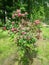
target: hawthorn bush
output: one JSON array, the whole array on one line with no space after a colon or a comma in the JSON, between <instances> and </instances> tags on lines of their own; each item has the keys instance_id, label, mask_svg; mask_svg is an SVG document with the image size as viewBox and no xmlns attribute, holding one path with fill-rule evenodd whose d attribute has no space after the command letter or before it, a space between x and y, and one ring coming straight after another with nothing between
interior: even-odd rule
<instances>
[{"instance_id":1,"label":"hawthorn bush","mask_svg":"<svg viewBox=\"0 0 49 65\"><path fill-rule=\"evenodd\" d=\"M41 38L40 37L40 31L41 33L40 26L40 21L38 20L37 19L34 23L30 22L24 22L20 23L18 28L17 29L16 36L15 34L14 40L17 46L18 50L18 52L17 52L19 57L19 61L20 65L22 64L23 65L29 65L30 64L31 65L32 61L33 63L33 58L35 58L37 54L37 48L35 42L36 44L37 39Z\"/></svg>"},{"instance_id":2,"label":"hawthorn bush","mask_svg":"<svg viewBox=\"0 0 49 65\"><path fill-rule=\"evenodd\" d=\"M33 62L33 58L36 57L37 53L37 48L35 42L36 44L37 39L41 38L40 37L40 31L41 33L40 27L41 23L40 20L36 20L33 22L28 21L24 20L27 18L28 13L26 12L22 13L20 9L17 9L17 10L13 12L12 17L13 21L11 21L7 19L8 23L7 21L5 25L3 28L3 30L8 30L8 33L13 41L16 43L18 56L19 61L20 65L22 62L22 65L27 65L31 64ZM30 64L28 64L28 63L29 63Z\"/></svg>"},{"instance_id":3,"label":"hawthorn bush","mask_svg":"<svg viewBox=\"0 0 49 65\"><path fill-rule=\"evenodd\" d=\"M36 43L37 39L39 39L40 38L40 32L42 31L40 30L40 25L41 25L41 23L40 20L35 20L34 22L30 22L30 21L25 21L24 18L23 21L21 20L21 22L18 22L18 26L16 26L17 24L14 20L13 22L9 22L9 24L8 24L8 22L7 23L6 26L3 27L3 30L7 30L7 26L9 29L8 29L8 33L13 41L16 43L16 47L17 47L17 54L18 54L18 59L20 64L22 63L22 65L28 65L31 64L33 62L33 58L36 57L37 54L37 48L35 43ZM10 25L8 26L8 25ZM28 63L30 63L28 64ZM10 27L10 28L9 27Z\"/></svg>"}]
</instances>

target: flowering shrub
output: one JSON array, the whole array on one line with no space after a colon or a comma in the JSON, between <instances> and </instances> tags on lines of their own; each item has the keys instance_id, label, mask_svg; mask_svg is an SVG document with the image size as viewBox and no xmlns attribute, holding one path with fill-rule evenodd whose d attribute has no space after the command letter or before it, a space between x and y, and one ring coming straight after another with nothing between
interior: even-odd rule
<instances>
[{"instance_id":1,"label":"flowering shrub","mask_svg":"<svg viewBox=\"0 0 49 65\"><path fill-rule=\"evenodd\" d=\"M32 63L32 61L31 60L33 60L34 57L36 57L37 54L36 53L37 53L37 50L36 50L37 48L36 48L36 45L35 45L36 41L38 39L40 38L40 32L42 31L40 30L40 25L41 25L41 23L40 20L36 20L34 22L29 22L29 21L28 22L24 20L23 18L27 15L28 15L27 12L24 13L21 13L21 10L18 9L18 10L17 10L12 14L12 17L13 19L16 19L16 21L13 21L12 22L8 20L8 22L6 22L5 27L3 27L3 30L5 30L8 29L8 33L12 39L12 40L14 40L17 46L18 52L17 53L18 53L19 59L20 61L23 60L23 62L22 63L27 62L27 63ZM22 22L18 22L18 24L17 24L17 18L19 21L22 21ZM23 19L23 21L21 19ZM26 58L24 59L24 57ZM19 25L17 26L17 25ZM23 65L23 64L22 64ZM26 64L25 65L26 65ZM28 64L27 65L28 65Z\"/></svg>"},{"instance_id":2,"label":"flowering shrub","mask_svg":"<svg viewBox=\"0 0 49 65\"><path fill-rule=\"evenodd\" d=\"M34 57L36 57L37 50L36 49L36 45L35 45L37 38L36 36L38 32L37 33L38 27L36 27L36 25L34 23L30 22L22 22L21 24L20 22L18 29L17 27L18 31L15 36L15 39L14 40L18 48L18 54L20 57L20 61L23 60L23 62L21 63L25 62L29 62L27 63L32 62L31 59L32 61ZM26 61L24 61L24 57L25 57ZM22 64L22 65L23 65L24 64Z\"/></svg>"},{"instance_id":3,"label":"flowering shrub","mask_svg":"<svg viewBox=\"0 0 49 65\"><path fill-rule=\"evenodd\" d=\"M24 61L22 63L24 62L28 62L25 64L26 65L26 64L31 62L32 63L32 61L31 60L33 60L34 57L36 57L37 54L36 54L37 53L37 50L36 50L37 49L35 43L36 43L36 40L40 38L40 32L42 31L40 30L40 24L41 24L39 20L35 20L34 23L28 21L28 22L24 21L20 23L20 22L18 23L18 27L16 27L17 24L16 23L14 20L13 22L10 22L10 24L7 24L10 25L10 29L8 30L8 33L9 33L10 37L14 40L17 46L18 52L17 52L19 57L20 62L22 60ZM19 13L20 11L18 10ZM24 57L26 58L24 59ZM25 60L25 59L27 59ZM27 13L26 13L27 14ZM23 65L23 64L22 64Z\"/></svg>"},{"instance_id":4,"label":"flowering shrub","mask_svg":"<svg viewBox=\"0 0 49 65\"><path fill-rule=\"evenodd\" d=\"M9 29L13 32L17 30L13 30L18 27L19 21L23 22L22 21L23 19L27 17L28 13L26 12L22 13L20 9L17 9L17 10L13 12L12 17L13 20L11 21L8 19L6 19L6 24L4 25L8 31Z\"/></svg>"}]
</instances>

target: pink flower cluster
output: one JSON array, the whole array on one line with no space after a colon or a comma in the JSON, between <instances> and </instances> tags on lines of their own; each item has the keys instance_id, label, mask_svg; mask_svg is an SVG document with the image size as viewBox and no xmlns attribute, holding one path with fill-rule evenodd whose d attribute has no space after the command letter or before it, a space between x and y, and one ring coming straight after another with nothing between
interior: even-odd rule
<instances>
[{"instance_id":1,"label":"pink flower cluster","mask_svg":"<svg viewBox=\"0 0 49 65\"><path fill-rule=\"evenodd\" d=\"M20 33L23 35L24 35L27 33L25 32Z\"/></svg>"},{"instance_id":2,"label":"pink flower cluster","mask_svg":"<svg viewBox=\"0 0 49 65\"><path fill-rule=\"evenodd\" d=\"M16 16L19 17L24 17L29 14L27 12L23 13L22 14L20 9L17 9L13 15L12 14L12 18L15 18Z\"/></svg>"},{"instance_id":3,"label":"pink flower cluster","mask_svg":"<svg viewBox=\"0 0 49 65\"><path fill-rule=\"evenodd\" d=\"M36 25L40 24L40 20L36 20L34 21L35 25Z\"/></svg>"},{"instance_id":4,"label":"pink flower cluster","mask_svg":"<svg viewBox=\"0 0 49 65\"><path fill-rule=\"evenodd\" d=\"M13 33L15 30L15 28L10 29L12 30Z\"/></svg>"},{"instance_id":5,"label":"pink flower cluster","mask_svg":"<svg viewBox=\"0 0 49 65\"><path fill-rule=\"evenodd\" d=\"M18 30L16 29L18 28L12 27L11 30L13 32ZM12 23L12 24L14 27L15 23L14 20Z\"/></svg>"}]
</instances>

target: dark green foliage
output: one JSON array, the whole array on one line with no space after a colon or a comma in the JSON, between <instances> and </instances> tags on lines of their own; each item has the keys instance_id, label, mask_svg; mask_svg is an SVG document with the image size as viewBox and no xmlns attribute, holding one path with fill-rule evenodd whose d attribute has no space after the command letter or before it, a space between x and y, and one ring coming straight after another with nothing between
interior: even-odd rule
<instances>
[{"instance_id":1,"label":"dark green foliage","mask_svg":"<svg viewBox=\"0 0 49 65\"><path fill-rule=\"evenodd\" d=\"M49 0L25 0L27 1L23 0L0 0L0 18L5 18L6 14L5 16L5 11L7 11L7 17L10 18L11 18L12 12L13 11L17 9L21 9L23 11L21 12L27 11L29 13L28 18L32 21L36 19L39 19L44 20L46 16L47 19L49 19L49 14L48 16L49 10L49 3L48 5L49 1Z\"/></svg>"}]
</instances>

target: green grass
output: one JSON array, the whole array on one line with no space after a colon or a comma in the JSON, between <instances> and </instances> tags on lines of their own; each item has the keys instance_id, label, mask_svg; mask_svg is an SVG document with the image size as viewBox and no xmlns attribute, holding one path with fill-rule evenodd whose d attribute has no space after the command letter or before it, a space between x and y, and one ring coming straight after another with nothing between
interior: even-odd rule
<instances>
[{"instance_id":1,"label":"green grass","mask_svg":"<svg viewBox=\"0 0 49 65\"><path fill-rule=\"evenodd\" d=\"M41 65L49 65L49 41L47 40L42 40L38 41L38 57L41 62Z\"/></svg>"},{"instance_id":2,"label":"green grass","mask_svg":"<svg viewBox=\"0 0 49 65\"><path fill-rule=\"evenodd\" d=\"M41 65L49 65L49 28L45 27L44 27L40 30L42 30L42 33L44 37L44 40L39 40L38 43L38 57L41 63Z\"/></svg>"},{"instance_id":3,"label":"green grass","mask_svg":"<svg viewBox=\"0 0 49 65\"><path fill-rule=\"evenodd\" d=\"M45 27L41 28L43 36L45 39L49 39L49 27Z\"/></svg>"},{"instance_id":4,"label":"green grass","mask_svg":"<svg viewBox=\"0 0 49 65\"><path fill-rule=\"evenodd\" d=\"M13 53L16 51L16 44L14 44L14 42L10 40L10 36L9 38L7 31L5 32L4 30L4 33L1 29L0 31L0 63L4 63L2 62L7 58Z\"/></svg>"}]
</instances>

